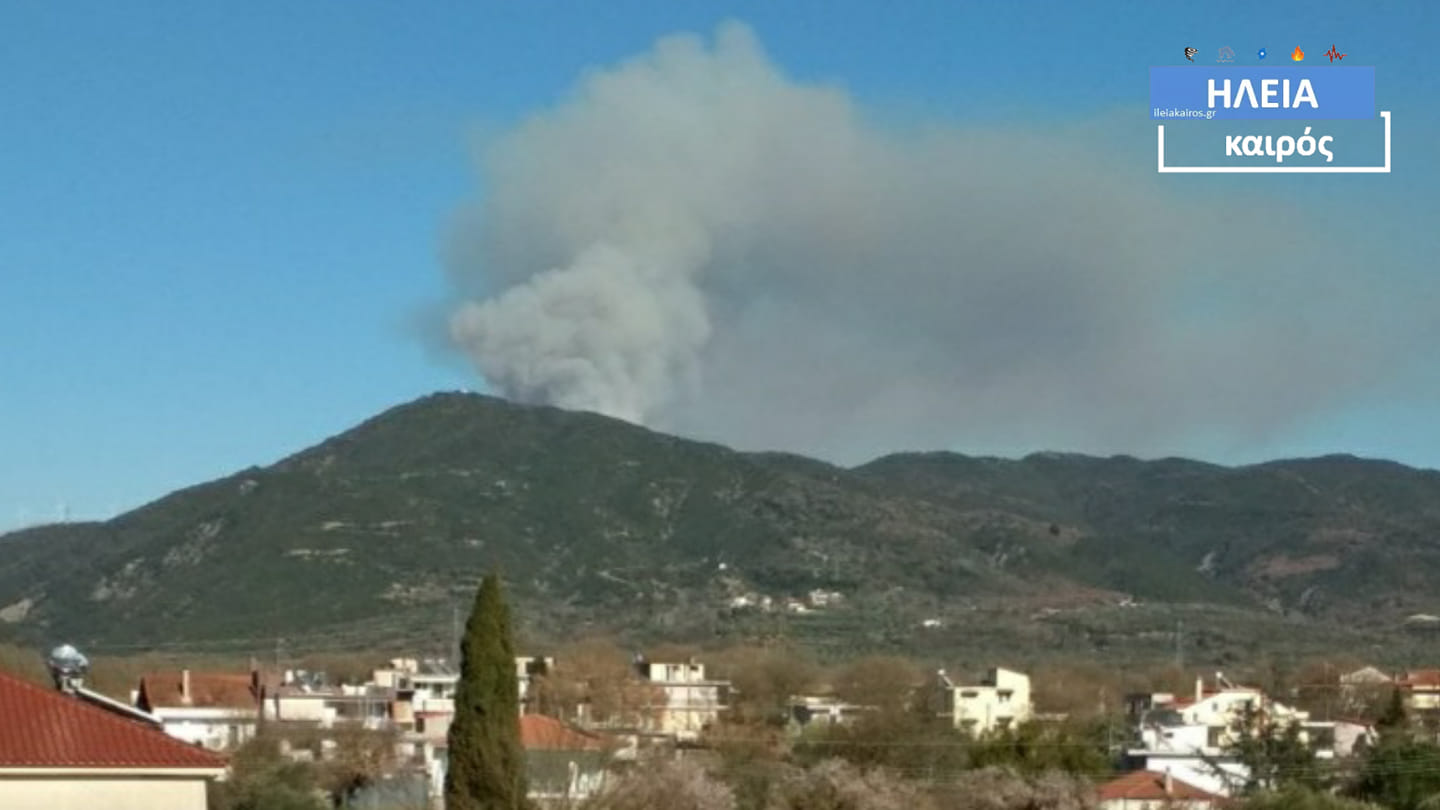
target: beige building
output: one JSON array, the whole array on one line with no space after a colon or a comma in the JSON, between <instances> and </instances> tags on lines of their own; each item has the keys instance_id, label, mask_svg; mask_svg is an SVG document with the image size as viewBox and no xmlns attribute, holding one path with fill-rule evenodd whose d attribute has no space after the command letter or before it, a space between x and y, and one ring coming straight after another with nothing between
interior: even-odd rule
<instances>
[{"instance_id":1,"label":"beige building","mask_svg":"<svg viewBox=\"0 0 1440 810\"><path fill-rule=\"evenodd\" d=\"M1395 685L1401 690L1406 711L1414 715L1432 718L1440 713L1440 670L1424 670L1410 671L1395 681Z\"/></svg>"},{"instance_id":2,"label":"beige building","mask_svg":"<svg viewBox=\"0 0 1440 810\"><path fill-rule=\"evenodd\" d=\"M957 684L951 681L943 670L938 674L945 693L945 716L952 718L955 727L975 737L1014 728L1032 718L1031 685L1028 675L996 667L988 671L978 684Z\"/></svg>"},{"instance_id":3,"label":"beige building","mask_svg":"<svg viewBox=\"0 0 1440 810\"><path fill-rule=\"evenodd\" d=\"M725 710L730 686L728 681L707 679L704 665L693 659L680 663L652 663L642 658L636 661L638 673L644 681L656 689L655 700L647 714L646 731L674 737L683 741L693 740L718 720L721 712Z\"/></svg>"},{"instance_id":4,"label":"beige building","mask_svg":"<svg viewBox=\"0 0 1440 810\"><path fill-rule=\"evenodd\" d=\"M206 782L224 775L224 761L211 753L168 736L157 724L113 701L92 701L76 687L49 689L0 673L0 790L0 809L18 810L207 810Z\"/></svg>"}]
</instances>

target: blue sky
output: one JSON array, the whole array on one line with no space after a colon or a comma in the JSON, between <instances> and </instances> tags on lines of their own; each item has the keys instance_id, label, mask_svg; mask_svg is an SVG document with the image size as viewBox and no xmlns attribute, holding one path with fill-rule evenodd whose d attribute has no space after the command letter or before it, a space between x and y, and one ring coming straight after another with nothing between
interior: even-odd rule
<instances>
[{"instance_id":1,"label":"blue sky","mask_svg":"<svg viewBox=\"0 0 1440 810\"><path fill-rule=\"evenodd\" d=\"M1243 195L1279 188L1334 221L1374 223L1378 252L1395 260L1375 280L1399 294L1434 295L1421 270L1433 270L1437 116L1434 49L1440 16L1429 3L1181 4L753 2L728 5L666 2L447 3L188 2L10 3L0 10L0 494L0 530L57 517L104 517L189 484L283 457L395 404L435 390L480 386L465 363L427 351L411 322L447 292L439 257L442 229L460 204L482 194L469 150L476 140L557 103L585 71L642 53L661 35L682 31L707 34L726 18L748 22L774 60L794 79L842 84L862 106L902 119L1015 122L1037 128L1133 108L1135 125L1115 138L1148 132L1147 66L1178 63L1187 44L1206 56L1229 44L1243 61L1263 44L1273 60L1300 44L1315 61L1334 40L1352 64L1377 65L1380 103L1395 111L1395 174L1369 177L1171 177L1203 193ZM1206 457L1226 463L1341 450L1440 467L1440 404L1409 389L1406 395L1378 396L1307 419L1241 450L1220 436ZM1436 375L1420 345L1412 375Z\"/></svg>"}]
</instances>

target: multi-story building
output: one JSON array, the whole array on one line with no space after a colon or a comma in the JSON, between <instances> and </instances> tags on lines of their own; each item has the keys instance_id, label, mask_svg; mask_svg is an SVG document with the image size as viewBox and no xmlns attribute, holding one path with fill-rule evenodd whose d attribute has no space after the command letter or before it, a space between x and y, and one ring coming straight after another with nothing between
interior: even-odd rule
<instances>
[{"instance_id":1,"label":"multi-story building","mask_svg":"<svg viewBox=\"0 0 1440 810\"><path fill-rule=\"evenodd\" d=\"M951 718L955 727L975 737L1013 728L1033 717L1030 678L1025 674L1000 668L990 669L977 684L955 684L942 669L938 674L944 698L942 715Z\"/></svg>"},{"instance_id":2,"label":"multi-story building","mask_svg":"<svg viewBox=\"0 0 1440 810\"><path fill-rule=\"evenodd\" d=\"M681 741L692 741L719 719L721 713L726 710L730 687L730 681L708 679L706 675L705 666L694 659L679 663L650 662L642 656L636 656L636 669L641 680L654 687L654 697L646 712L643 731L670 736Z\"/></svg>"},{"instance_id":3,"label":"multi-story building","mask_svg":"<svg viewBox=\"0 0 1440 810\"><path fill-rule=\"evenodd\" d=\"M1243 721L1248 714L1256 725L1248 733L1273 733L1297 724L1301 740L1314 747L1317 758L1335 758L1335 722L1311 722L1308 713L1273 701L1258 688L1233 684L1217 672L1214 687L1207 687L1202 679L1197 679L1193 696L1178 697L1170 692L1131 696L1128 702L1132 720L1136 723L1137 745L1128 752L1131 761L1144 770L1173 776L1208 791L1229 796L1242 786L1249 775L1245 767L1231 753L1246 729Z\"/></svg>"}]
</instances>

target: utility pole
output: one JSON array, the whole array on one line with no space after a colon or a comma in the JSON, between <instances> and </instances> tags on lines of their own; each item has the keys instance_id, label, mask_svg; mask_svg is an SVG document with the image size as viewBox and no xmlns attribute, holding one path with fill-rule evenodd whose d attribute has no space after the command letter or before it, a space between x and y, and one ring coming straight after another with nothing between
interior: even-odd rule
<instances>
[{"instance_id":1,"label":"utility pole","mask_svg":"<svg viewBox=\"0 0 1440 810\"><path fill-rule=\"evenodd\" d=\"M454 667L459 665L460 655L459 622L458 606L452 601L451 632L450 649L451 663Z\"/></svg>"},{"instance_id":2,"label":"utility pole","mask_svg":"<svg viewBox=\"0 0 1440 810\"><path fill-rule=\"evenodd\" d=\"M1177 618L1175 634L1175 665L1177 669L1183 671L1184 667L1183 634L1183 620Z\"/></svg>"}]
</instances>

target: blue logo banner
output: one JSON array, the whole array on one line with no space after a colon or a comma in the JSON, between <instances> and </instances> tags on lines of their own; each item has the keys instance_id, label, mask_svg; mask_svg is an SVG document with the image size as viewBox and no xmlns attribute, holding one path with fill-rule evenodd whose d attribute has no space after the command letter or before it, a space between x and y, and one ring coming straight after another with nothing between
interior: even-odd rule
<instances>
[{"instance_id":1,"label":"blue logo banner","mask_svg":"<svg viewBox=\"0 0 1440 810\"><path fill-rule=\"evenodd\" d=\"M1168 66L1150 68L1150 82L1152 119L1233 120L1242 119L1306 120L1375 119L1375 67L1221 66Z\"/></svg>"}]
</instances>

